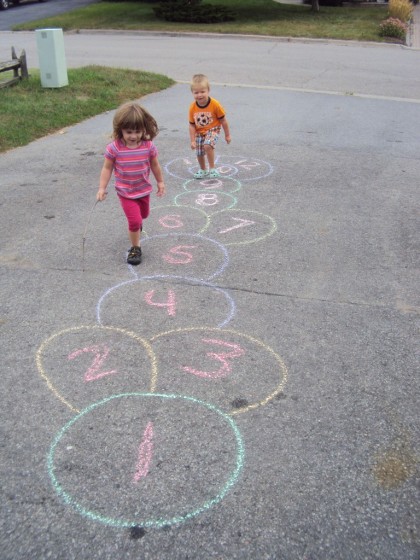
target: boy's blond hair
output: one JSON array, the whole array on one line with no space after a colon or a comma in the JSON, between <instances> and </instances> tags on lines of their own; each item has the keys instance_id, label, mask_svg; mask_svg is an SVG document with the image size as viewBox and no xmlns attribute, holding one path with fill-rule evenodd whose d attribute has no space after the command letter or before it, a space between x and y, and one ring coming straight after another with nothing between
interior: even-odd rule
<instances>
[{"instance_id":1,"label":"boy's blond hair","mask_svg":"<svg viewBox=\"0 0 420 560\"><path fill-rule=\"evenodd\" d=\"M206 75L202 74L195 74L192 79L191 84L191 91L201 86L208 88L206 89L210 89L210 86L209 81Z\"/></svg>"}]
</instances>

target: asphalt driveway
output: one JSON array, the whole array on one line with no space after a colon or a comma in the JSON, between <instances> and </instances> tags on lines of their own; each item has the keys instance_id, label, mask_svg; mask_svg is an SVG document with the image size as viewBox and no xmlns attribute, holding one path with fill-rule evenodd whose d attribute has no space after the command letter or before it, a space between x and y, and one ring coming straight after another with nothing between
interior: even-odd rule
<instances>
[{"instance_id":1,"label":"asphalt driveway","mask_svg":"<svg viewBox=\"0 0 420 560\"><path fill-rule=\"evenodd\" d=\"M180 84L141 100L162 127L157 142L168 191L165 199L154 199L143 237L144 260L138 268L126 266L126 224L114 193L92 210L105 145L111 130L112 113L104 114L0 156L1 189L0 226L2 373L2 559L38 558L91 559L139 558L290 559L417 559L419 554L418 415L418 251L419 103L412 99L402 100L286 90L280 87L216 85L211 93L227 107L233 144L218 143L219 182L193 181L195 162L188 143L187 110L191 95L187 84ZM186 74L195 66L185 61Z\"/></svg>"}]
</instances>

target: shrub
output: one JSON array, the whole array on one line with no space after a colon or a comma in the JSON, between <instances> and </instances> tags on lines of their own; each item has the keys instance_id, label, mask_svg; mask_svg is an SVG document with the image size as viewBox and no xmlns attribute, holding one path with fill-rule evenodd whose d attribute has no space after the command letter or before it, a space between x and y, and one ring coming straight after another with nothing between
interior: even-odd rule
<instances>
[{"instance_id":1,"label":"shrub","mask_svg":"<svg viewBox=\"0 0 420 560\"><path fill-rule=\"evenodd\" d=\"M168 21L209 24L236 20L232 11L225 7L208 4L200 5L199 0L194 3L179 0L177 1L162 1L157 7L153 9L156 17Z\"/></svg>"},{"instance_id":2,"label":"shrub","mask_svg":"<svg viewBox=\"0 0 420 560\"><path fill-rule=\"evenodd\" d=\"M396 18L391 17L385 20L380 24L380 28L379 33L381 36L398 38L399 39L405 40L406 35L407 31L407 24Z\"/></svg>"},{"instance_id":3,"label":"shrub","mask_svg":"<svg viewBox=\"0 0 420 560\"><path fill-rule=\"evenodd\" d=\"M408 0L389 0L389 16L392 18L397 18L403 22L407 22L411 20L413 9L413 4Z\"/></svg>"}]
</instances>

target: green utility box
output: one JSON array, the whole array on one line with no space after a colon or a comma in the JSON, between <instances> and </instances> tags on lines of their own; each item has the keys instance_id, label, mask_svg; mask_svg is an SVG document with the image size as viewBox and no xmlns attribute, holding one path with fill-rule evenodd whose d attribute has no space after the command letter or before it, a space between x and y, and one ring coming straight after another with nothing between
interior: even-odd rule
<instances>
[{"instance_id":1,"label":"green utility box","mask_svg":"<svg viewBox=\"0 0 420 560\"><path fill-rule=\"evenodd\" d=\"M36 30L36 38L39 62L41 86L50 88L58 88L68 85L68 78L64 47L64 39L63 32L61 28L55 29L40 29Z\"/></svg>"}]
</instances>

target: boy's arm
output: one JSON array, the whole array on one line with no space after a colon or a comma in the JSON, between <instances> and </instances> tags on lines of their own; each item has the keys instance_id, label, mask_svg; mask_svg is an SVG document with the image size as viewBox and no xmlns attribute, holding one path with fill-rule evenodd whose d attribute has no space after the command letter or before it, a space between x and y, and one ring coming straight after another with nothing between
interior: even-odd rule
<instances>
[{"instance_id":1,"label":"boy's arm","mask_svg":"<svg viewBox=\"0 0 420 560\"><path fill-rule=\"evenodd\" d=\"M190 139L191 149L195 149L196 147L195 137L196 135L196 128L194 124L189 123L189 129Z\"/></svg>"},{"instance_id":2,"label":"boy's arm","mask_svg":"<svg viewBox=\"0 0 420 560\"><path fill-rule=\"evenodd\" d=\"M165 185L164 183L162 170L159 162L157 157L152 157L150 163L151 169L157 183L157 196L160 197L164 195L165 193Z\"/></svg>"},{"instance_id":3,"label":"boy's arm","mask_svg":"<svg viewBox=\"0 0 420 560\"><path fill-rule=\"evenodd\" d=\"M221 124L225 135L225 139L228 144L232 141L231 140L229 125L227 120L225 116L221 121Z\"/></svg>"},{"instance_id":4,"label":"boy's arm","mask_svg":"<svg viewBox=\"0 0 420 560\"><path fill-rule=\"evenodd\" d=\"M103 166L101 171L99 183L99 188L96 197L98 201L104 201L107 195L106 189L112 175L113 167L113 163L110 159L105 158Z\"/></svg>"}]
</instances>

